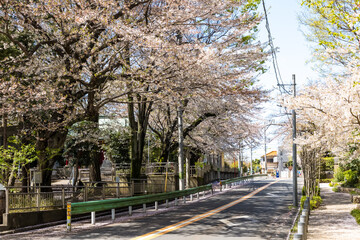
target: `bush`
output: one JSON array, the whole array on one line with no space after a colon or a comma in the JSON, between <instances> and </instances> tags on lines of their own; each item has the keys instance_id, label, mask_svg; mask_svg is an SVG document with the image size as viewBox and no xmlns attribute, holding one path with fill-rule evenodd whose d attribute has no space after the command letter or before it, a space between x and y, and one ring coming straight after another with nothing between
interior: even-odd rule
<instances>
[{"instance_id":1,"label":"bush","mask_svg":"<svg viewBox=\"0 0 360 240\"><path fill-rule=\"evenodd\" d=\"M312 200L310 200L310 209L312 210L318 208L322 202L322 198L319 196L313 196Z\"/></svg>"},{"instance_id":2,"label":"bush","mask_svg":"<svg viewBox=\"0 0 360 240\"><path fill-rule=\"evenodd\" d=\"M360 209L354 209L351 211L351 215L355 218L356 222L360 225Z\"/></svg>"},{"instance_id":3,"label":"bush","mask_svg":"<svg viewBox=\"0 0 360 240\"><path fill-rule=\"evenodd\" d=\"M320 179L320 183L331 183L332 179Z\"/></svg>"},{"instance_id":4,"label":"bush","mask_svg":"<svg viewBox=\"0 0 360 240\"><path fill-rule=\"evenodd\" d=\"M354 187L358 182L358 180L357 171L352 171L351 169L343 172L344 178L346 181L344 185L346 187Z\"/></svg>"},{"instance_id":5,"label":"bush","mask_svg":"<svg viewBox=\"0 0 360 240\"><path fill-rule=\"evenodd\" d=\"M335 192L339 192L339 189L337 187L333 187L332 190Z\"/></svg>"},{"instance_id":6,"label":"bush","mask_svg":"<svg viewBox=\"0 0 360 240\"><path fill-rule=\"evenodd\" d=\"M300 201L300 205L302 209L304 204L304 203L306 199L306 196L302 196Z\"/></svg>"},{"instance_id":7,"label":"bush","mask_svg":"<svg viewBox=\"0 0 360 240\"><path fill-rule=\"evenodd\" d=\"M359 193L355 191L350 191L350 194L353 195L360 195L360 193Z\"/></svg>"},{"instance_id":8,"label":"bush","mask_svg":"<svg viewBox=\"0 0 360 240\"><path fill-rule=\"evenodd\" d=\"M302 196L306 196L306 190L305 186L303 186L302 191Z\"/></svg>"},{"instance_id":9,"label":"bush","mask_svg":"<svg viewBox=\"0 0 360 240\"><path fill-rule=\"evenodd\" d=\"M340 182L344 180L344 174L341 168L339 167L336 171L334 175L334 178L335 182Z\"/></svg>"}]
</instances>

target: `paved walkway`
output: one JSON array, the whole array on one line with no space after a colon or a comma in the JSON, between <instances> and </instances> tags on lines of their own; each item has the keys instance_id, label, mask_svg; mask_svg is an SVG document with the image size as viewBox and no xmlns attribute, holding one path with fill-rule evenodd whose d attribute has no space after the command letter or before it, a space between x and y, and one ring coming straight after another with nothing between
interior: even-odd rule
<instances>
[{"instance_id":1,"label":"paved walkway","mask_svg":"<svg viewBox=\"0 0 360 240\"><path fill-rule=\"evenodd\" d=\"M350 195L347 193L341 193L333 192L331 187L327 184L320 184L321 190L321 195L323 199L323 202L319 209L312 211L310 216L309 225L308 239L312 240L318 240L322 239L331 240L360 240L360 225L357 224L354 218L350 214L352 209L356 208L356 204L351 203L350 199Z\"/></svg>"}]
</instances>

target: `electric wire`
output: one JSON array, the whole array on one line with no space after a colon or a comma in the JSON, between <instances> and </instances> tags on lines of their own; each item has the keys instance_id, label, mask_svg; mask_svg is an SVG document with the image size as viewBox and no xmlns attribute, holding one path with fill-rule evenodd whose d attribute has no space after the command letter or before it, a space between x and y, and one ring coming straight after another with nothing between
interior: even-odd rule
<instances>
[{"instance_id":1,"label":"electric wire","mask_svg":"<svg viewBox=\"0 0 360 240\"><path fill-rule=\"evenodd\" d=\"M262 0L263 10L264 10L265 22L265 26L267 30L268 34L269 45L271 49L272 61L276 79L277 81L277 85L279 89L281 95L283 95L285 93L291 95L291 94L285 87L282 79L278 62L277 58L276 51L273 41L272 35L271 33L269 21L265 4L265 2L266 1ZM289 117L288 114L286 107L284 107L285 111L285 113L290 123L292 122Z\"/></svg>"}]
</instances>

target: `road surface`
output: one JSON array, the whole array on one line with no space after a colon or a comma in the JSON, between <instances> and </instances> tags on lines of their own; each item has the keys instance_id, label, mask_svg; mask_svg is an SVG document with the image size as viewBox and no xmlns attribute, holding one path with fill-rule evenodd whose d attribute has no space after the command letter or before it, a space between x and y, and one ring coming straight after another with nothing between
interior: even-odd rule
<instances>
[{"instance_id":1,"label":"road surface","mask_svg":"<svg viewBox=\"0 0 360 240\"><path fill-rule=\"evenodd\" d=\"M150 216L143 216L139 215L125 221L110 223L108 219L91 226L88 222L74 223L72 233L67 233L65 225L28 232L2 236L4 240L11 239L39 239L56 240L79 239L83 240L94 239L139 239L179 240L184 239L188 240L237 239L285 239L291 226L296 210L289 211L289 207L292 203L292 184L291 180L262 179L212 196L178 206Z\"/></svg>"}]
</instances>

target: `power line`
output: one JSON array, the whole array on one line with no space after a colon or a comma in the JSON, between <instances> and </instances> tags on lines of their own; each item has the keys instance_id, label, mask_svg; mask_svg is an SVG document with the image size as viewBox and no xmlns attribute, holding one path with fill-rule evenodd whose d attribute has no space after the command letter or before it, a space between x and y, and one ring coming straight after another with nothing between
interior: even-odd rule
<instances>
[{"instance_id":1,"label":"power line","mask_svg":"<svg viewBox=\"0 0 360 240\"><path fill-rule=\"evenodd\" d=\"M262 2L265 18L266 22L265 26L267 30L268 34L268 37L269 45L271 49L272 60L274 69L275 75L277 81L277 85L279 89L280 94L282 95L285 93L289 95L291 95L291 94L285 87L286 84L284 84L282 79L278 62L277 58L276 51L273 41L272 35L271 33L269 21L267 12L264 0L262 0ZM290 120L288 110L284 106L285 114L287 117L291 125L292 121Z\"/></svg>"},{"instance_id":2,"label":"power line","mask_svg":"<svg viewBox=\"0 0 360 240\"><path fill-rule=\"evenodd\" d=\"M272 60L275 73L275 76L277 81L277 85L279 88L280 93L283 94L283 91L288 94L292 94L290 92L285 89L282 79L278 62L276 52L272 38L272 36L266 8L264 0L262 0L262 4L263 6L266 23L265 25L268 33L269 45L271 49Z\"/></svg>"}]
</instances>

